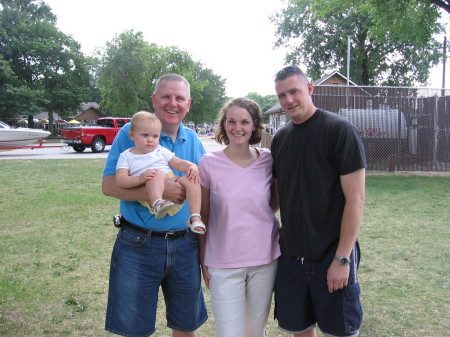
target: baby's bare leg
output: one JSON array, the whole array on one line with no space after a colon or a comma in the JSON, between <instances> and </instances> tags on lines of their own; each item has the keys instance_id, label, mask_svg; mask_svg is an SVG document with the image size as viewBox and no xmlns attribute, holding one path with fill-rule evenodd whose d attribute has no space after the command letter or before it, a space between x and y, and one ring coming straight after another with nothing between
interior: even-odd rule
<instances>
[{"instance_id":1,"label":"baby's bare leg","mask_svg":"<svg viewBox=\"0 0 450 337\"><path fill-rule=\"evenodd\" d=\"M205 234L206 228L204 224L202 223L200 215L201 203L201 188L199 183L194 183L189 181L189 180L185 175L178 180L186 189L186 197L188 201L189 206L191 215L189 223L189 226L193 232L200 234Z\"/></svg>"},{"instance_id":2,"label":"baby's bare leg","mask_svg":"<svg viewBox=\"0 0 450 337\"><path fill-rule=\"evenodd\" d=\"M177 181L185 187L186 191L186 198L188 201L190 212L192 214L200 214L201 206L201 187L199 183L194 183L188 180L187 176L181 176ZM191 222L200 221L200 217L196 216L191 218Z\"/></svg>"},{"instance_id":3,"label":"baby's bare leg","mask_svg":"<svg viewBox=\"0 0 450 337\"><path fill-rule=\"evenodd\" d=\"M164 186L165 174L161 171L156 169L156 173L154 177L147 181L145 185L149 200L149 204L152 206L157 199L162 199L163 191L164 193Z\"/></svg>"}]
</instances>

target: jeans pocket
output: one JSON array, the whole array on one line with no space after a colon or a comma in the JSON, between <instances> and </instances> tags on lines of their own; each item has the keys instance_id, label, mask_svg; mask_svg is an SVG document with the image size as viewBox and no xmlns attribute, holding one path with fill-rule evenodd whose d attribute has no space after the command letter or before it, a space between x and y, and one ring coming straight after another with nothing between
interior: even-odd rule
<instances>
[{"instance_id":1,"label":"jeans pocket","mask_svg":"<svg viewBox=\"0 0 450 337\"><path fill-rule=\"evenodd\" d=\"M193 231L189 231L185 234L184 239L185 237L186 241L196 245L198 244L198 234L191 232Z\"/></svg>"},{"instance_id":2,"label":"jeans pocket","mask_svg":"<svg viewBox=\"0 0 450 337\"><path fill-rule=\"evenodd\" d=\"M125 229L123 229L119 231L118 235L118 239L123 243L132 246L137 247L142 246L147 238L144 234L132 231Z\"/></svg>"}]
</instances>

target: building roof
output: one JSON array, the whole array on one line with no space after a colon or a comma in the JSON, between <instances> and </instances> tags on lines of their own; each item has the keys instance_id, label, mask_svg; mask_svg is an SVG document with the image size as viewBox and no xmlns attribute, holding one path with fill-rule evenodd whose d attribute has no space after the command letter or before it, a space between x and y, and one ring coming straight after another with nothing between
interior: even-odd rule
<instances>
[{"instance_id":1,"label":"building roof","mask_svg":"<svg viewBox=\"0 0 450 337\"><path fill-rule=\"evenodd\" d=\"M327 81L328 80L334 77L339 77L346 82L347 82L347 77L335 70L329 74L326 75L319 79L313 81L311 82L315 85L326 85L331 83L326 83ZM358 86L356 83L350 80L349 79L349 84L354 86Z\"/></svg>"},{"instance_id":2,"label":"building roof","mask_svg":"<svg viewBox=\"0 0 450 337\"><path fill-rule=\"evenodd\" d=\"M99 116L100 117L104 117L104 114L98 110L99 106L99 104L95 102L84 102L80 104L80 108L78 110L74 111L74 115L78 116L82 114L91 108L95 110ZM48 120L49 118L49 113L44 111L37 114L33 115L33 118L40 120L44 119ZM55 121L63 119L59 116L59 114L58 113L53 112L53 117ZM21 118L27 118L27 115L22 115ZM88 118L83 118L86 119Z\"/></svg>"},{"instance_id":3,"label":"building roof","mask_svg":"<svg viewBox=\"0 0 450 337\"><path fill-rule=\"evenodd\" d=\"M89 107L89 108L77 115L74 119L79 121L92 120L96 120L101 117L105 117L105 114L100 111L92 106Z\"/></svg>"},{"instance_id":4,"label":"building roof","mask_svg":"<svg viewBox=\"0 0 450 337\"><path fill-rule=\"evenodd\" d=\"M40 113L33 115L33 117L34 119L43 120L43 119L48 120L49 118L49 113L47 112L40 112ZM53 113L53 117L55 121L60 120L61 120L61 118L57 113ZM27 116L23 116L22 118L27 118Z\"/></svg>"},{"instance_id":5,"label":"building roof","mask_svg":"<svg viewBox=\"0 0 450 337\"><path fill-rule=\"evenodd\" d=\"M273 114L282 112L282 108L280 104L281 103L276 103L275 105L264 112L264 114Z\"/></svg>"}]
</instances>

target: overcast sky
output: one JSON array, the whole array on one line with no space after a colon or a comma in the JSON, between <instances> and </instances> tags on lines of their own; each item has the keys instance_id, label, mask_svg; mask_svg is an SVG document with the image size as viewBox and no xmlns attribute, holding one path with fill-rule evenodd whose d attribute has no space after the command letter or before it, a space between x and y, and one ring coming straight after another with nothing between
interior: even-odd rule
<instances>
[{"instance_id":1,"label":"overcast sky","mask_svg":"<svg viewBox=\"0 0 450 337\"><path fill-rule=\"evenodd\" d=\"M226 80L227 95L231 97L245 96L250 92L256 92L262 95L274 94L273 76L284 64L285 50L273 48L276 27L270 21L268 17L283 7L283 0L101 0L43 0L52 8L52 12L57 16L57 26L63 32L70 35L81 44L83 53L90 56L96 48L104 46L107 41L111 41L115 35L131 29L143 32L144 40L149 43L155 43L161 46L176 46L188 52L195 61L199 61ZM440 88L442 83L442 65L434 70L434 80L430 83L432 87ZM446 86L450 86L448 74ZM447 74L450 70L447 62Z\"/></svg>"}]
</instances>

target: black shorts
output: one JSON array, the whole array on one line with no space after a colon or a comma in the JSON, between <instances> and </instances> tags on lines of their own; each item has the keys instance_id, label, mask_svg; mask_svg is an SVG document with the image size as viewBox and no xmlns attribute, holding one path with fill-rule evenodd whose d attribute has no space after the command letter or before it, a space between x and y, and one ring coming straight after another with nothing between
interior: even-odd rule
<instances>
[{"instance_id":1,"label":"black shorts","mask_svg":"<svg viewBox=\"0 0 450 337\"><path fill-rule=\"evenodd\" d=\"M349 285L330 294L327 285L327 270L333 260L334 250L330 252L320 260L308 260L286 255L281 244L281 254L279 258L275 294L275 316L281 329L292 334L306 331L317 324L322 332L328 336L358 336L363 314L360 299L360 289L357 272L359 264L359 245L357 241L351 254Z\"/></svg>"}]
</instances>

